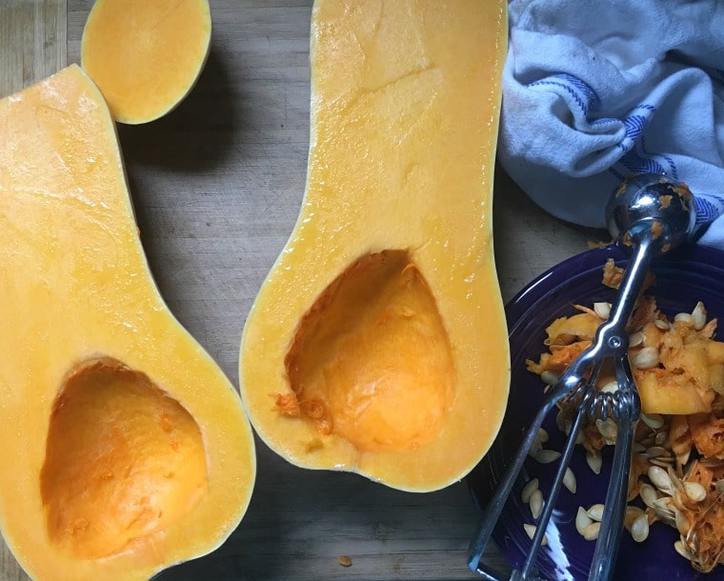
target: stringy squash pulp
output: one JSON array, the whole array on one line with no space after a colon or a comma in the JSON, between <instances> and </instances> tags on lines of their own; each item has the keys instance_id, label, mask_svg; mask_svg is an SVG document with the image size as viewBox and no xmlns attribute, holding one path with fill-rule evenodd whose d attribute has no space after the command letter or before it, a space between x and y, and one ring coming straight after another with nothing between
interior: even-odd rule
<instances>
[{"instance_id":1,"label":"stringy squash pulp","mask_svg":"<svg viewBox=\"0 0 724 581\"><path fill-rule=\"evenodd\" d=\"M246 325L242 342L240 375L243 399L255 428L271 449L301 467L354 471L392 487L414 491L434 491L463 477L484 455L498 431L507 401L509 374L507 332L494 265L492 238L492 183L499 108L501 70L506 48L506 2L465 0L449 5L435 1L317 1L313 10L311 58L312 87L310 152L305 198L295 230L260 291Z\"/></svg>"},{"instance_id":2,"label":"stringy squash pulp","mask_svg":"<svg viewBox=\"0 0 724 581\"><path fill-rule=\"evenodd\" d=\"M213 551L237 526L248 505L255 477L254 442L238 396L219 368L173 317L157 292L146 263L126 186L113 123L103 97L79 66L71 66L46 80L0 102L0 430L0 522L7 543L26 572L35 579L144 580L165 567Z\"/></svg>"}]
</instances>

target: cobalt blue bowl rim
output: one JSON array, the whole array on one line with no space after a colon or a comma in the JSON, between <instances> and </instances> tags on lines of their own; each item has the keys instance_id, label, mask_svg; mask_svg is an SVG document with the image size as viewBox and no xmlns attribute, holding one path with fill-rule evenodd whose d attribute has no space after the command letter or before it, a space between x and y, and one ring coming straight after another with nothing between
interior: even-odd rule
<instances>
[{"instance_id":1,"label":"cobalt blue bowl rim","mask_svg":"<svg viewBox=\"0 0 724 581\"><path fill-rule=\"evenodd\" d=\"M513 337L521 324L530 316L531 310L552 294L556 292L578 273L601 267L608 259L612 259L618 264L625 266L629 255L627 251L618 245L610 245L605 247L586 251L569 258L549 269L537 277L516 294L505 306L509 337ZM698 265L710 275L717 275L724 290L724 252L714 248L695 245L688 245L656 261L654 268L663 264L670 269L675 269L685 263L690 271L694 265ZM497 481L501 470L500 459L503 438L499 436L484 459L467 479L468 486L476 505L480 510L482 501L489 496ZM492 536L510 564L519 563L525 555L520 544L505 542L504 535L499 525ZM704 576L692 572L691 578L712 579L711 575ZM514 391L511 386L511 396L509 407L513 400ZM511 351L511 362L515 359L515 353ZM662 560L662 571L666 562ZM506 518L504 513L501 517L501 521Z\"/></svg>"}]
</instances>

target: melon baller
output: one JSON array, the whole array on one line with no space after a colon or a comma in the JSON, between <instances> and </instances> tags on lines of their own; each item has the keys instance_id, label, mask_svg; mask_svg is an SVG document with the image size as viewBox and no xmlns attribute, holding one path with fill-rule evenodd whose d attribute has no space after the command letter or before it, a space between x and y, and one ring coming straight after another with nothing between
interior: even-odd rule
<instances>
[{"instance_id":1,"label":"melon baller","mask_svg":"<svg viewBox=\"0 0 724 581\"><path fill-rule=\"evenodd\" d=\"M694 230L695 212L691 193L684 184L675 183L660 175L644 174L626 180L611 198L606 209L607 225L612 238L633 251L608 320L598 328L593 344L574 361L548 393L541 408L530 425L516 454L484 510L478 533L471 545L468 562L470 570L488 581L501 581L505 576L486 567L481 559L502 510L545 418L562 399L571 398L578 402L578 410L542 513L538 519L530 550L523 567L510 575L510 581L526 581L539 579L534 565L579 433L586 419L592 420L612 418L618 426L611 476L605 500L605 510L588 577L589 581L602 581L612 579L622 532L634 431L640 415L640 402L628 360L628 336L626 328L653 258L666 253L686 241ZM619 390L612 393L598 391L595 383L605 360L613 361Z\"/></svg>"}]
</instances>

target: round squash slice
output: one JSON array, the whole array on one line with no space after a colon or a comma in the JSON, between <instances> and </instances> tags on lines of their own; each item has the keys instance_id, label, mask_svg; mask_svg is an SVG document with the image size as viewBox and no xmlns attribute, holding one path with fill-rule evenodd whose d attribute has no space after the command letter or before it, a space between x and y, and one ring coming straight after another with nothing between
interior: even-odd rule
<instances>
[{"instance_id":1,"label":"round squash slice","mask_svg":"<svg viewBox=\"0 0 724 581\"><path fill-rule=\"evenodd\" d=\"M355 471L391 487L413 491L433 491L464 477L488 450L501 424L508 396L509 362L506 325L494 264L492 237L492 183L500 94L500 80L506 42L505 1L461 0L450 5L433 0L383 2L343 0L317 0L313 14L311 64L312 79L311 140L305 200L294 232L262 287L246 323L241 350L241 392L252 423L265 443L290 462L307 468Z\"/></svg>"},{"instance_id":2,"label":"round squash slice","mask_svg":"<svg viewBox=\"0 0 724 581\"><path fill-rule=\"evenodd\" d=\"M115 119L124 124L141 124L160 118L178 105L192 88L201 72L209 50L211 33L211 18L208 0L97 0L89 14L82 37L81 52L82 66L101 90Z\"/></svg>"},{"instance_id":3,"label":"round squash slice","mask_svg":"<svg viewBox=\"0 0 724 581\"><path fill-rule=\"evenodd\" d=\"M237 393L219 368L170 313L151 278L134 220L113 123L102 95L82 70L74 65L38 84L0 101L0 400L0 521L6 542L27 574L39 580L140 580L177 563L208 553L218 547L238 525L250 500L255 477L254 440Z\"/></svg>"}]
</instances>

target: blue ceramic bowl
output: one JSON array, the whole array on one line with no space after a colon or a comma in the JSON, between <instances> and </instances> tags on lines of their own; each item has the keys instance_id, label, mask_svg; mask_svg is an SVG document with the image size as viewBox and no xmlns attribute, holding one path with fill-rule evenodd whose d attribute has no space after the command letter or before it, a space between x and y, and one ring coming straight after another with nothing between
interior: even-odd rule
<instances>
[{"instance_id":1,"label":"blue ceramic bowl","mask_svg":"<svg viewBox=\"0 0 724 581\"><path fill-rule=\"evenodd\" d=\"M544 348L545 328L554 318L574 313L573 302L589 306L596 301L613 301L616 292L601 285L602 267L609 257L624 267L628 256L617 245L582 253L559 264L536 279L511 300L506 309L511 350L511 387L508 407L501 431L489 453L467 479L478 506L484 504L499 481L509 458L513 456L525 430L542 403L543 385L539 378L526 370L525 359L537 359ZM606 447L602 473L597 476L587 466L582 448L577 445L571 465L577 480L577 493L573 494L562 488L547 531L548 545L541 548L538 559L539 574L547 579L586 580L595 544L584 540L575 530L575 517L578 507L604 502L611 466L612 448ZM688 246L655 262L656 284L650 292L656 296L661 309L670 315L683 311L690 312L698 299L704 302L711 316L724 320L724 252L704 247ZM724 566L707 575L696 573L685 559L674 552L673 543L679 537L673 529L661 523L652 526L649 538L639 545L624 531L615 574L615 580L703 580L724 579ZM551 486L557 463L542 465L529 458L523 470L523 477L515 486L494 533L494 539L513 566L521 568L531 543L521 523L533 523L528 506L519 500L523 482L537 476L545 498ZM551 437L547 448L563 450L566 437L556 428L553 413L543 425Z\"/></svg>"}]
</instances>

